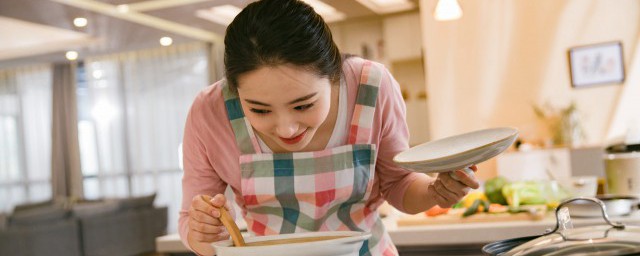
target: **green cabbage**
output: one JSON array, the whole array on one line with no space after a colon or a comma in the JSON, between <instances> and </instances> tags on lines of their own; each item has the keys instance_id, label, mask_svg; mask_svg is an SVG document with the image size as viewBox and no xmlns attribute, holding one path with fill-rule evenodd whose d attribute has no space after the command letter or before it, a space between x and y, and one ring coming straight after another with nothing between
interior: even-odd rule
<instances>
[{"instance_id":1,"label":"green cabbage","mask_svg":"<svg viewBox=\"0 0 640 256\"><path fill-rule=\"evenodd\" d=\"M541 182L533 181L521 181L505 184L502 188L502 193L507 202L509 206L513 208L517 208L521 205L543 204L547 204L547 198L545 188L545 184Z\"/></svg>"}]
</instances>

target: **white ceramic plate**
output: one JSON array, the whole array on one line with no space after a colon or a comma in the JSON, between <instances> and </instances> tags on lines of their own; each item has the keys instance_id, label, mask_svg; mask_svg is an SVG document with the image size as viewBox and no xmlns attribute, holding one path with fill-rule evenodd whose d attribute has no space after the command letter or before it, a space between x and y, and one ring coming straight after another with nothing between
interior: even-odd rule
<instances>
[{"instance_id":1,"label":"white ceramic plate","mask_svg":"<svg viewBox=\"0 0 640 256\"><path fill-rule=\"evenodd\" d=\"M480 130L445 138L421 144L400 153L393 158L394 162L403 167L419 172L427 173L444 172L463 169L472 165L478 164L498 155L507 149L516 139L518 135L518 130L511 128L503 127Z\"/></svg>"},{"instance_id":2,"label":"white ceramic plate","mask_svg":"<svg viewBox=\"0 0 640 256\"><path fill-rule=\"evenodd\" d=\"M216 255L221 256L281 256L285 255L290 256L358 256L360 248L365 240L370 238L371 234L367 232L347 231L329 231L327 232L311 232L269 236L251 237L244 238L246 243L284 239L309 237L328 236L345 236L344 238L340 238L309 242L259 246L234 247L231 240L216 242L212 244L216 251Z\"/></svg>"}]
</instances>

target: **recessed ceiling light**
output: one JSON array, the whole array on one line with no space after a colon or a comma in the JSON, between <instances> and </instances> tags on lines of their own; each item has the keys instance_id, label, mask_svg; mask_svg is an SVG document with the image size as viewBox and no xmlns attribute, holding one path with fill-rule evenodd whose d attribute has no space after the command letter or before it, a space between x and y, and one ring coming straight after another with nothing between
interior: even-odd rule
<instances>
[{"instance_id":1,"label":"recessed ceiling light","mask_svg":"<svg viewBox=\"0 0 640 256\"><path fill-rule=\"evenodd\" d=\"M376 13L380 14L384 14L397 12L409 10L415 8L415 4L407 0L355 0L368 8Z\"/></svg>"},{"instance_id":2,"label":"recessed ceiling light","mask_svg":"<svg viewBox=\"0 0 640 256\"><path fill-rule=\"evenodd\" d=\"M128 5L126 4L116 5L116 10L119 12L124 13L128 12L130 9Z\"/></svg>"},{"instance_id":3,"label":"recessed ceiling light","mask_svg":"<svg viewBox=\"0 0 640 256\"><path fill-rule=\"evenodd\" d=\"M84 27L86 26L88 22L86 18L80 17L78 17L73 20L73 24L77 27Z\"/></svg>"},{"instance_id":4,"label":"recessed ceiling light","mask_svg":"<svg viewBox=\"0 0 640 256\"><path fill-rule=\"evenodd\" d=\"M241 9L233 5L220 5L222 6L211 7L213 8L202 10L196 10L196 16L200 18L208 20L225 26L231 23L237 14L241 13Z\"/></svg>"},{"instance_id":5,"label":"recessed ceiling light","mask_svg":"<svg viewBox=\"0 0 640 256\"><path fill-rule=\"evenodd\" d=\"M78 57L78 52L74 51L68 51L65 53L65 57L69 60L76 60Z\"/></svg>"},{"instance_id":6,"label":"recessed ceiling light","mask_svg":"<svg viewBox=\"0 0 640 256\"><path fill-rule=\"evenodd\" d=\"M301 0L304 2L308 4L313 7L314 10L328 23L344 20L346 16L345 15L344 13L338 11L333 7L321 1L315 0Z\"/></svg>"},{"instance_id":7,"label":"recessed ceiling light","mask_svg":"<svg viewBox=\"0 0 640 256\"><path fill-rule=\"evenodd\" d=\"M168 46L172 44L173 42L171 37L161 37L159 41L162 46Z\"/></svg>"}]
</instances>

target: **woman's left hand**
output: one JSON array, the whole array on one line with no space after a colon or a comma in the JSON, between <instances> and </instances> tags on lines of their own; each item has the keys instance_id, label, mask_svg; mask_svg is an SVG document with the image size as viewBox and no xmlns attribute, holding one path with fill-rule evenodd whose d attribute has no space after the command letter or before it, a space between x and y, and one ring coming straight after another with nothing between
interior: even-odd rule
<instances>
[{"instance_id":1,"label":"woman's left hand","mask_svg":"<svg viewBox=\"0 0 640 256\"><path fill-rule=\"evenodd\" d=\"M474 174L468 174L463 170L455 170L457 171L439 173L436 179L428 188L428 192L439 206L443 208L448 208L452 206L462 199L463 197L467 195L470 190L479 188L479 183ZM476 172L477 170L477 166L474 165L469 168ZM455 175L458 178L451 177Z\"/></svg>"}]
</instances>

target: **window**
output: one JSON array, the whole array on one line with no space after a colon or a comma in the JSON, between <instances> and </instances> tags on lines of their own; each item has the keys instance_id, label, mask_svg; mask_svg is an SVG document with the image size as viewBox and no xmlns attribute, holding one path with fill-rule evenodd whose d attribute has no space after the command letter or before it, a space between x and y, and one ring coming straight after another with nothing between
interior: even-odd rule
<instances>
[{"instance_id":1,"label":"window","mask_svg":"<svg viewBox=\"0 0 640 256\"><path fill-rule=\"evenodd\" d=\"M85 198L119 197L143 195L157 193L156 205L169 205L169 232L176 232L178 215L181 201L181 182L182 174L179 152L187 114L193 100L198 92L208 85L207 49L203 43L192 44L116 55L86 60L84 64L78 67L78 125Z\"/></svg>"},{"instance_id":2,"label":"window","mask_svg":"<svg viewBox=\"0 0 640 256\"><path fill-rule=\"evenodd\" d=\"M0 71L0 212L10 212L15 205L30 202L43 201L51 198L51 123L52 93L51 89L52 77L50 66L41 66Z\"/></svg>"}]
</instances>

